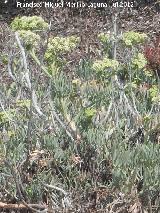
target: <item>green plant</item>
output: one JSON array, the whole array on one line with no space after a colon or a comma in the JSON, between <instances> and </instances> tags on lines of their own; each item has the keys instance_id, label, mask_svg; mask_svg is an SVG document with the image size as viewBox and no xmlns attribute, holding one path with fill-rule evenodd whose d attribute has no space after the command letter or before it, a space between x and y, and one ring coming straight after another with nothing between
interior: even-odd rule
<instances>
[{"instance_id":1,"label":"green plant","mask_svg":"<svg viewBox=\"0 0 160 213\"><path fill-rule=\"evenodd\" d=\"M11 28L15 31L17 31L24 44L25 47L29 52L34 61L40 66L41 64L37 56L37 52L36 54L35 49L40 43L40 35L38 35L39 32L48 28L48 25L41 17L37 16L33 16L29 17L25 16L20 17L22 18L17 17L13 20L11 24ZM47 41L47 48L44 55L45 62L47 62L47 67L43 66L42 65L42 70L50 77L53 75L57 74L64 66L67 63L65 59L62 60L62 54L63 54L70 51L75 48L78 42L79 42L79 38L74 36L69 36L71 37L63 38L58 37L52 38L50 38L44 42L45 45Z\"/></svg>"},{"instance_id":2,"label":"green plant","mask_svg":"<svg viewBox=\"0 0 160 213\"><path fill-rule=\"evenodd\" d=\"M60 58L60 55L70 51L75 48L78 42L79 42L79 38L74 36L71 36L66 38L60 37L50 38L48 43L48 47L45 54L45 58L48 64L49 72L52 74L56 74L63 66L66 62Z\"/></svg>"},{"instance_id":3,"label":"green plant","mask_svg":"<svg viewBox=\"0 0 160 213\"><path fill-rule=\"evenodd\" d=\"M39 202L47 205L42 205L42 209L48 211L48 209L59 212L66 207L67 211L70 209L76 212L74 202L75 194L84 195L84 200L89 200L88 190L94 192L97 207L100 203L103 210L110 211L115 198L121 201L120 208L124 205L127 210L132 207L136 196L136 203L140 196L148 195L154 204L154 197L159 190L160 183L159 178L160 163L159 158L160 147L158 143L160 118L159 113L159 89L155 77L146 72L146 59L137 46L147 37L138 33L129 32L121 36L100 34L99 37L105 50L101 59L92 61L81 60L74 73L75 79L63 72L65 54L75 49L80 39L74 36L49 38L44 42L47 47L42 49L41 45L36 46L37 39L42 37L38 33L43 27L36 28L34 23L38 24L41 19L29 18L16 18L12 25L14 30L20 30L19 35L24 42L16 47L12 45L15 52L13 59L9 59L10 74L13 82L9 84L3 83L1 86L0 125L0 172L0 189L4 196L7 192L12 199L16 197L17 202L38 203L36 210L40 208ZM108 52L116 46L126 48L127 56L121 60L116 54L110 59ZM110 197L105 193L101 202L100 193L109 190ZM126 73L124 81L120 78L122 73ZM116 212L118 204L112 210ZM41 26L47 26L44 22ZM96 193L97 189L101 192ZM29 47L25 48L27 43Z\"/></svg>"},{"instance_id":4,"label":"green plant","mask_svg":"<svg viewBox=\"0 0 160 213\"><path fill-rule=\"evenodd\" d=\"M146 60L144 55L142 53L138 53L137 56L134 57L131 63L132 63L133 70L134 69L138 69L139 70L144 69L147 63L147 60Z\"/></svg>"},{"instance_id":5,"label":"green plant","mask_svg":"<svg viewBox=\"0 0 160 213\"><path fill-rule=\"evenodd\" d=\"M110 68L114 70L116 70L116 68L117 68L119 64L118 61L110 59L106 56L106 57L103 58L103 60L97 60L95 63L94 61L93 68L96 72L102 72L107 71L108 68Z\"/></svg>"},{"instance_id":6,"label":"green plant","mask_svg":"<svg viewBox=\"0 0 160 213\"><path fill-rule=\"evenodd\" d=\"M29 50L37 46L38 46L38 45L40 41L40 36L37 34L36 34L29 30L20 30L18 31L17 31L20 37L24 42L24 44L27 50Z\"/></svg>"},{"instance_id":7,"label":"green plant","mask_svg":"<svg viewBox=\"0 0 160 213\"><path fill-rule=\"evenodd\" d=\"M147 39L147 35L144 33L140 33L132 31L128 31L130 32L125 32L122 36L122 40L125 44L127 46L131 47L137 44L141 44L142 43Z\"/></svg>"},{"instance_id":8,"label":"green plant","mask_svg":"<svg viewBox=\"0 0 160 213\"><path fill-rule=\"evenodd\" d=\"M23 17L17 17L13 20L11 24L11 28L15 31L19 30L23 30L28 31L28 30L32 31L36 31L37 29L37 31L44 30L48 28L48 24L44 21L42 17L38 16L29 16L31 17L25 16L21 16Z\"/></svg>"}]
</instances>

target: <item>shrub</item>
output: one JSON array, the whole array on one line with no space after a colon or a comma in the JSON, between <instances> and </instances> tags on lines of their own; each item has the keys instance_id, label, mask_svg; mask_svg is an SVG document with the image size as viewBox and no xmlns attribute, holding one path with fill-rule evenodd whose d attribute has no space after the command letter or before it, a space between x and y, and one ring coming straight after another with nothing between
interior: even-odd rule
<instances>
[{"instance_id":1,"label":"shrub","mask_svg":"<svg viewBox=\"0 0 160 213\"><path fill-rule=\"evenodd\" d=\"M27 16L23 16L21 17L17 17L13 20L11 24L11 28L15 31L20 30L26 30L35 31L46 30L48 28L48 24L44 21L42 17L38 16L33 16L29 17Z\"/></svg>"},{"instance_id":2,"label":"shrub","mask_svg":"<svg viewBox=\"0 0 160 213\"><path fill-rule=\"evenodd\" d=\"M159 89L153 76L145 74L146 60L137 45L144 41L145 35L134 32L128 32L118 38L103 34L99 36L106 50L101 59L94 61L81 60L80 66L75 69L74 79L70 78L63 70L65 52L70 52L79 43L79 38L73 36L65 38L61 37L49 38L43 54L38 54L40 49L35 50L38 37L34 30L39 30L31 22L35 18L25 17L13 21L12 27L18 31L20 36L29 47L25 49L26 55L27 70L24 70L24 57L17 48L13 47L15 54L7 66L12 65L11 73L16 80L10 86L0 85L2 96L0 118L2 133L0 137L0 153L2 153L0 168L1 173L0 180L0 188L4 196L7 192L10 197L16 198L17 202L24 200L28 202L33 201L39 203L45 203L51 211L57 207L59 213L63 207L72 208L69 201L73 202L68 193L78 192L81 196L81 190L85 195L88 189L94 191L101 188L112 189L112 198L120 199L121 204L117 208L123 207L128 210L128 205L133 206L133 202L140 202L138 195L147 193L154 202L154 196L159 190L160 182L159 178L160 162L159 156L160 148L157 142L159 125L159 98ZM109 58L107 51L112 47L112 40L126 48L127 52L126 63L120 62L119 58ZM114 202L105 197L101 205L103 209L110 211ZM124 69L127 74L126 82L121 83L118 76ZM140 90L142 83L151 86L144 91ZM156 137L151 137L152 130L156 127ZM28 71L27 80L23 81ZM30 79L31 89L27 84ZM124 192L124 199L119 195ZM38 107L43 113L39 113ZM114 206L113 211L117 212ZM96 203L98 197L96 193Z\"/></svg>"},{"instance_id":3,"label":"shrub","mask_svg":"<svg viewBox=\"0 0 160 213\"><path fill-rule=\"evenodd\" d=\"M40 40L41 36L37 34L42 30L46 30L48 26L48 24L41 18L43 17L35 16L28 17L26 16L22 16L21 18L17 17L13 20L11 24L11 28L15 31L18 31L18 33L26 49L35 62L39 65L41 64L37 56L37 53L35 53L35 48L40 44ZM42 66L42 69L49 77L58 73L58 71L62 69L66 63L65 59L62 59L62 55L74 49L77 45L79 41L79 38L74 36L69 36L71 37L57 37L46 39L44 42L44 46L47 42L47 47L45 52L44 55L44 59L47 64L47 67Z\"/></svg>"},{"instance_id":4,"label":"shrub","mask_svg":"<svg viewBox=\"0 0 160 213\"><path fill-rule=\"evenodd\" d=\"M124 45L131 47L137 44L141 44L147 39L147 35L144 33L140 33L132 31L128 31L130 32L125 32L122 37L122 41L126 44Z\"/></svg>"},{"instance_id":5,"label":"shrub","mask_svg":"<svg viewBox=\"0 0 160 213\"><path fill-rule=\"evenodd\" d=\"M148 63L147 64L147 68L151 69L154 73L160 77L160 37L157 37L153 43L153 46L149 45L144 48L144 54L146 58Z\"/></svg>"}]
</instances>

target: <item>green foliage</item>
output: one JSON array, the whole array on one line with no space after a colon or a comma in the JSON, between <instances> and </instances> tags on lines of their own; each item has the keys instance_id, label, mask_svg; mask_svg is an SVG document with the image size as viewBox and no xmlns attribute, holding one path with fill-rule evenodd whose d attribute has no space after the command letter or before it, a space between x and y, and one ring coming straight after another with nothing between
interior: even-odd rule
<instances>
[{"instance_id":1,"label":"green foliage","mask_svg":"<svg viewBox=\"0 0 160 213\"><path fill-rule=\"evenodd\" d=\"M42 17L38 16L33 16L29 17L27 16L23 16L21 17L17 17L13 20L11 24L11 28L15 31L19 30L23 30L28 31L28 30L32 31L37 30L44 30L48 28L48 24L44 21Z\"/></svg>"},{"instance_id":2,"label":"green foliage","mask_svg":"<svg viewBox=\"0 0 160 213\"><path fill-rule=\"evenodd\" d=\"M70 51L76 47L78 42L79 42L79 38L74 36L69 36L71 37L65 37L67 38L62 37L58 37L50 38L49 41L47 50L46 55L45 54L46 59L50 60L53 55L61 54L66 52Z\"/></svg>"},{"instance_id":3,"label":"green foliage","mask_svg":"<svg viewBox=\"0 0 160 213\"><path fill-rule=\"evenodd\" d=\"M147 61L143 54L142 53L138 53L133 59L132 61L132 65L133 69L137 69L140 70L144 68L145 68L146 64L147 66Z\"/></svg>"},{"instance_id":4,"label":"green foliage","mask_svg":"<svg viewBox=\"0 0 160 213\"><path fill-rule=\"evenodd\" d=\"M150 144L140 146L140 145L135 148L137 149L127 150L126 150L120 146L119 149L119 154L115 153L114 152L113 161L114 166L113 173L113 177L114 175L113 181L121 187L124 191L125 192L131 192L133 186L138 182L143 180L143 184L141 193L144 192L151 190L155 191L159 188L160 184L158 176L160 175L159 170L157 166L160 162L158 156L160 151L159 147L149 143ZM153 176L154 173L154 178Z\"/></svg>"},{"instance_id":5,"label":"green foliage","mask_svg":"<svg viewBox=\"0 0 160 213\"><path fill-rule=\"evenodd\" d=\"M64 37L58 37L50 38L49 41L47 49L45 53L45 59L48 63L49 72L54 75L55 74L65 65L66 61L61 59L60 55L70 51L76 47L78 42L79 42L79 38L74 36L69 36L71 37L62 38Z\"/></svg>"},{"instance_id":6,"label":"green foliage","mask_svg":"<svg viewBox=\"0 0 160 213\"><path fill-rule=\"evenodd\" d=\"M15 31L18 31L20 37L24 43L24 45L26 48L26 50L30 51L30 54L35 62L39 65L41 64L35 53L34 49L40 44L40 40L41 38L37 33L41 30L45 30L48 28L48 24L41 18L43 17L33 16L29 17L25 16L20 17L22 18L17 17L13 20L11 24L11 28ZM62 54L66 53L74 49L77 45L79 41L79 38L74 36L63 38L65 37L59 37L49 38L49 41L44 41L44 43L48 42L48 45L45 53L45 57L44 58L47 63L47 67L43 67L43 71L49 76L51 76L57 74L64 66L67 63L65 59L62 59Z\"/></svg>"},{"instance_id":7,"label":"green foliage","mask_svg":"<svg viewBox=\"0 0 160 213\"><path fill-rule=\"evenodd\" d=\"M112 45L114 41L115 43L115 39L116 40L114 35L110 33L100 33L99 35L98 33L98 38L100 41L102 45L103 51L102 49L102 53L104 56L108 56L110 59L112 56Z\"/></svg>"},{"instance_id":8,"label":"green foliage","mask_svg":"<svg viewBox=\"0 0 160 213\"><path fill-rule=\"evenodd\" d=\"M89 108L85 109L85 115L87 119L90 119L96 114L97 110L93 108Z\"/></svg>"},{"instance_id":9,"label":"green foliage","mask_svg":"<svg viewBox=\"0 0 160 213\"><path fill-rule=\"evenodd\" d=\"M110 77L116 74L117 74L119 78L127 81L130 77L131 82L128 84L132 85L133 83L138 85L139 84L143 81L144 75L148 76L148 78L150 77L149 73L146 70L147 61L144 55L140 52L139 52L137 44L141 44L146 40L147 36L146 34L142 33L143 34L136 32L130 31L117 36L113 36L113 34L108 34L102 33L98 35L98 37L102 43L103 44L102 49L103 47L104 56L102 60L98 60L93 63L93 69L97 71L98 75L98 76L105 77L102 79L106 79L106 77ZM128 54L130 54L130 58L129 61L126 57L126 62L122 64L121 59L119 62L119 57L115 60L111 59L109 59L113 57L111 53L112 52L113 54L113 48L124 48L123 41L125 44L125 48L128 48ZM116 44L116 47L113 47L113 44Z\"/></svg>"},{"instance_id":10,"label":"green foliage","mask_svg":"<svg viewBox=\"0 0 160 213\"><path fill-rule=\"evenodd\" d=\"M24 99L26 100L17 100L16 105L19 107L25 107L29 108L30 106L31 101L28 99Z\"/></svg>"},{"instance_id":11,"label":"green foliage","mask_svg":"<svg viewBox=\"0 0 160 213\"><path fill-rule=\"evenodd\" d=\"M152 101L156 103L156 102L159 103L160 103L160 93L159 89L157 85L152 85L152 86L149 90Z\"/></svg>"},{"instance_id":12,"label":"green foliage","mask_svg":"<svg viewBox=\"0 0 160 213\"><path fill-rule=\"evenodd\" d=\"M119 64L118 61L110 59L106 56L106 58L105 56L102 60L98 60L93 63L93 69L97 72L102 72L106 70L106 72L108 68L113 68L111 69L116 70L116 68L117 68Z\"/></svg>"},{"instance_id":13,"label":"green foliage","mask_svg":"<svg viewBox=\"0 0 160 213\"><path fill-rule=\"evenodd\" d=\"M29 30L21 30L17 31L20 37L24 43L25 46L27 50L29 50L33 48L34 47L38 46L38 45L40 41L40 36L37 34L36 34Z\"/></svg>"},{"instance_id":14,"label":"green foliage","mask_svg":"<svg viewBox=\"0 0 160 213\"><path fill-rule=\"evenodd\" d=\"M73 80L72 81L73 85L77 86L75 85L81 85L81 80L79 79L75 79Z\"/></svg>"},{"instance_id":15,"label":"green foliage","mask_svg":"<svg viewBox=\"0 0 160 213\"><path fill-rule=\"evenodd\" d=\"M130 47L137 44L141 44L147 39L147 35L144 33L140 33L132 31L127 32L123 33L122 40L125 44L125 45Z\"/></svg>"},{"instance_id":16,"label":"green foliage","mask_svg":"<svg viewBox=\"0 0 160 213\"><path fill-rule=\"evenodd\" d=\"M102 43L106 45L106 44L110 42L110 35L109 34L101 33L98 35L98 38Z\"/></svg>"},{"instance_id":17,"label":"green foliage","mask_svg":"<svg viewBox=\"0 0 160 213\"><path fill-rule=\"evenodd\" d=\"M64 73L60 73L56 75L52 82L52 93L53 97L61 98L64 97L68 97L69 95L72 91L72 84L69 80L65 75Z\"/></svg>"},{"instance_id":18,"label":"green foliage","mask_svg":"<svg viewBox=\"0 0 160 213\"><path fill-rule=\"evenodd\" d=\"M73 189L80 192L80 189L85 192L89 188L94 188L103 186L107 188L111 188L117 192L124 192L126 196L132 193L133 188L138 188L138 184L143 181L140 191L137 195L147 192L152 196L152 192L156 193L160 185L159 175L160 167L160 147L157 142L158 132L155 133L156 136L152 144L150 130L159 123L159 88L155 78L145 71L146 61L143 54L133 45L141 43L146 37L145 35L133 32L128 32L123 35L123 40L130 51L129 58L126 63L111 59L106 53L101 60L91 61L81 60L80 64L74 74L74 79L69 77L62 70L65 63L65 54L71 52L78 44L79 38L73 36L65 38L60 37L50 38L46 51L43 55L44 65L43 66L34 48L40 40L40 37L32 31L44 28L36 28L32 22L34 18L28 18L17 18L12 24L13 29L18 31L20 36L24 41L27 46L27 58L30 67L37 71L30 73L32 85L36 92L38 105L44 113L43 117L39 116L33 105L33 95L30 91L28 92L24 85L14 84L14 96L9 90L13 85L3 85L2 91L7 97L4 101L5 110L1 107L0 118L0 123L2 131L0 137L0 153L4 153L2 157L11 163L10 167L3 163L0 167L0 171L2 171L1 184L11 194L16 193L16 183L13 178L13 172L16 167L18 172L17 177L22 181L23 189L26 193L28 200L36 202L46 202L49 204L53 202L54 206L65 206L60 203L59 195L64 190L73 191ZM105 48L110 48L112 38L102 33L98 36ZM18 71L15 76L20 74L21 60L17 60L14 64ZM63 189L59 192L43 185L43 183L47 184L51 187L57 185ZM119 85L121 82L118 75L124 71L126 74L124 83ZM41 70L51 74L46 76L42 75ZM40 66L39 70L33 63L32 59ZM7 181L13 183L11 188L7 185ZM141 126L143 135L138 132ZM41 76L36 78L39 71ZM9 137L6 141L7 133ZM118 81L113 77L117 77ZM57 200L54 204L53 200Z\"/></svg>"},{"instance_id":19,"label":"green foliage","mask_svg":"<svg viewBox=\"0 0 160 213\"><path fill-rule=\"evenodd\" d=\"M9 121L14 117L15 113L15 109L11 109L9 110L0 112L0 121L4 123Z\"/></svg>"},{"instance_id":20,"label":"green foliage","mask_svg":"<svg viewBox=\"0 0 160 213\"><path fill-rule=\"evenodd\" d=\"M1 57L2 63L4 64L8 64L8 56L6 54L2 54Z\"/></svg>"},{"instance_id":21,"label":"green foliage","mask_svg":"<svg viewBox=\"0 0 160 213\"><path fill-rule=\"evenodd\" d=\"M30 100L26 100L28 99L24 100L18 100L16 103L14 108L12 109L6 109L5 111L1 111L0 114L0 123L2 127L4 125L7 126L15 120L18 122L23 122L23 125L26 121L27 123L27 113L30 107ZM10 137L15 134L16 131L12 129L12 127L10 127L9 129L8 127L7 133L8 137Z\"/></svg>"}]
</instances>

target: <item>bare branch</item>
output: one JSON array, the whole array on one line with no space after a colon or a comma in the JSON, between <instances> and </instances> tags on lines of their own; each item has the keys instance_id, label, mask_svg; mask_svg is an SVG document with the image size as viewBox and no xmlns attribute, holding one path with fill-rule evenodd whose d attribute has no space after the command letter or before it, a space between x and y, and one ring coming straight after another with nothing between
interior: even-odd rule
<instances>
[{"instance_id":1,"label":"bare branch","mask_svg":"<svg viewBox=\"0 0 160 213\"><path fill-rule=\"evenodd\" d=\"M50 101L50 106L52 110L51 111L52 116L56 118L56 119L64 130L65 130L67 134L71 139L74 143L75 141L75 140L72 136L70 132L68 131L66 126L61 120L57 114L54 108L52 101Z\"/></svg>"},{"instance_id":2,"label":"bare branch","mask_svg":"<svg viewBox=\"0 0 160 213\"><path fill-rule=\"evenodd\" d=\"M29 75L29 70L27 65L26 54L25 56L25 51L21 43L17 32L16 31L15 35L18 45L21 51L23 61L24 69L25 70L24 73L25 78L27 85L27 86L30 90L32 95L31 96L33 104L34 107L39 115L40 116L44 115L41 111L38 105L37 101L37 97L35 92L32 87L31 82Z\"/></svg>"}]
</instances>

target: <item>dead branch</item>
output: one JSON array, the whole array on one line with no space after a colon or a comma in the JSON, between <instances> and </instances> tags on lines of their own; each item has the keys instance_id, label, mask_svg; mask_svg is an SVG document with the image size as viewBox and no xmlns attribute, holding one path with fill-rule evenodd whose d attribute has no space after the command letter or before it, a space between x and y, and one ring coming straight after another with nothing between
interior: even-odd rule
<instances>
[{"instance_id":1,"label":"dead branch","mask_svg":"<svg viewBox=\"0 0 160 213\"><path fill-rule=\"evenodd\" d=\"M28 204L28 207L27 206L21 203L19 204L12 204L8 203L0 202L0 209L27 209L29 208L27 207L35 208L40 209L44 209L46 208L42 205L36 204Z\"/></svg>"}]
</instances>

